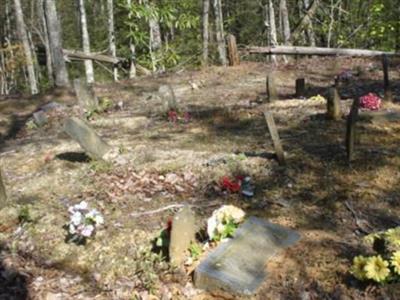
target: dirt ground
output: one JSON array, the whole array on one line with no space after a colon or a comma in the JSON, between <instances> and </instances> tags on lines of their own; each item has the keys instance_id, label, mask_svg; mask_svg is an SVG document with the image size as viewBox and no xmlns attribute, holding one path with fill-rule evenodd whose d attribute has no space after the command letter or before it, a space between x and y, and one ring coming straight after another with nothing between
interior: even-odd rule
<instances>
[{"instance_id":1,"label":"dirt ground","mask_svg":"<svg viewBox=\"0 0 400 300\"><path fill-rule=\"evenodd\" d=\"M360 240L367 231L377 231L400 225L399 187L400 179L400 122L382 123L364 123L360 125L361 140L357 147L354 161L349 165L346 161L344 142L347 115L353 99L369 92L383 93L382 72L379 60L340 58L307 58L276 67L260 63L244 63L238 67L223 68L215 67L198 71L182 71L177 73L95 86L98 97L111 99L115 107L91 117L89 123L111 145L118 148L125 160L117 166L92 160L62 130L63 119L69 115L79 114L73 94L68 91L55 92L27 99L21 96L0 100L0 163L10 203L6 208L0 210L0 299L234 299L225 293L210 294L194 289L190 272L174 269L151 251L152 242L173 214L174 209L140 217L136 214L176 204L188 203L195 205L201 227L218 204L233 204L245 210L248 215L254 215L297 230L303 238L296 245L274 257L267 265L268 279L253 299L399 299L398 286L382 286L361 284L351 277L348 271L353 257L365 251ZM106 223L84 247L66 242L64 225L68 222L68 207L83 200L102 212ZM352 70L351 78L341 83L342 109L344 116L340 121L326 120L326 100L310 98L319 94L325 95L335 76L345 70ZM253 199L246 199L237 194L221 194L216 187L221 177L227 175L250 175L256 187ZM266 109L274 114L287 158L287 166L280 166L276 160L263 114ZM168 120L165 100L157 95L160 85L169 83L175 90L179 114L187 113L187 120L174 123ZM32 112L53 101L63 104L62 109L49 113L49 123L40 129L31 125ZM265 103L265 80L267 72L277 79L279 101ZM393 62L390 73L395 100L400 102L400 70L398 62ZM308 96L304 99L296 99L294 84L298 77L306 78ZM400 109L397 104L387 104L386 110ZM21 217L21 210L29 212L27 217Z\"/></svg>"}]
</instances>

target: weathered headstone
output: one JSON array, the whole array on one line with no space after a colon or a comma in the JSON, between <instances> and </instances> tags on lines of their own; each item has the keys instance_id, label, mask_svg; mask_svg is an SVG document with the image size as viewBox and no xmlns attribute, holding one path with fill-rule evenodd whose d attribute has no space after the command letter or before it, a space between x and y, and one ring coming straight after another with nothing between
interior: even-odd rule
<instances>
[{"instance_id":1,"label":"weathered headstone","mask_svg":"<svg viewBox=\"0 0 400 300\"><path fill-rule=\"evenodd\" d=\"M34 113L33 114L33 119L35 124L39 127L41 127L47 124L48 120L48 119L46 115L43 111L40 110Z\"/></svg>"},{"instance_id":2,"label":"weathered headstone","mask_svg":"<svg viewBox=\"0 0 400 300\"><path fill-rule=\"evenodd\" d=\"M196 227L195 220L195 215L193 211L187 206L186 206L174 216L172 224L171 235L170 239L169 252L170 262L174 265L178 266L184 263L191 242L195 240Z\"/></svg>"},{"instance_id":3,"label":"weathered headstone","mask_svg":"<svg viewBox=\"0 0 400 300\"><path fill-rule=\"evenodd\" d=\"M228 34L227 39L228 51L229 61L229 65L232 66L240 65L240 59L237 47L236 38L234 35L230 34Z\"/></svg>"},{"instance_id":4,"label":"weathered headstone","mask_svg":"<svg viewBox=\"0 0 400 300\"><path fill-rule=\"evenodd\" d=\"M387 55L383 55L382 57L382 61L384 77L384 100L388 102L392 102L393 100L393 95L390 84L389 75L389 63Z\"/></svg>"},{"instance_id":5,"label":"weathered headstone","mask_svg":"<svg viewBox=\"0 0 400 300\"><path fill-rule=\"evenodd\" d=\"M92 112L98 109L99 107L99 101L94 92L93 88L80 79L75 79L73 82L74 88L78 101L78 103L80 107L83 112Z\"/></svg>"},{"instance_id":6,"label":"weathered headstone","mask_svg":"<svg viewBox=\"0 0 400 300\"><path fill-rule=\"evenodd\" d=\"M296 96L297 98L301 98L305 97L306 90L305 85L305 79L303 78L298 78L295 83L296 85Z\"/></svg>"},{"instance_id":7,"label":"weathered headstone","mask_svg":"<svg viewBox=\"0 0 400 300\"><path fill-rule=\"evenodd\" d=\"M1 210L4 206L5 207L7 201L7 197L5 187L3 180L2 172L0 169L0 208Z\"/></svg>"},{"instance_id":8,"label":"weathered headstone","mask_svg":"<svg viewBox=\"0 0 400 300\"><path fill-rule=\"evenodd\" d=\"M250 217L236 231L233 239L219 245L197 268L194 275L194 281L197 288L213 291L224 290L234 294L245 295L250 295L254 294L265 279L267 275L266 264L267 260L274 256L277 252L292 245L299 240L300 236L297 232L255 217Z\"/></svg>"},{"instance_id":9,"label":"weathered headstone","mask_svg":"<svg viewBox=\"0 0 400 300\"><path fill-rule=\"evenodd\" d=\"M159 96L160 96L167 111L174 110L176 111L178 108L175 92L170 84L166 84L168 85L161 85L159 88Z\"/></svg>"},{"instance_id":10,"label":"weathered headstone","mask_svg":"<svg viewBox=\"0 0 400 300\"><path fill-rule=\"evenodd\" d=\"M336 85L335 86L330 88L328 92L327 103L327 117L332 120L338 120L342 117L340 102L341 101L339 93L337 88Z\"/></svg>"},{"instance_id":11,"label":"weathered headstone","mask_svg":"<svg viewBox=\"0 0 400 300\"><path fill-rule=\"evenodd\" d=\"M359 110L359 100L360 99L356 98L353 103L349 114L347 120L346 141L346 147L347 161L349 164L353 160L355 143L357 139L356 124L358 118Z\"/></svg>"},{"instance_id":12,"label":"weathered headstone","mask_svg":"<svg viewBox=\"0 0 400 300\"><path fill-rule=\"evenodd\" d=\"M78 142L83 149L92 157L98 159L102 159L105 154L109 152L112 148L87 124L83 121L75 117L73 117L66 120L64 127L65 132L73 139Z\"/></svg>"},{"instance_id":13,"label":"weathered headstone","mask_svg":"<svg viewBox=\"0 0 400 300\"><path fill-rule=\"evenodd\" d=\"M285 157L281 142L279 136L274 119L272 113L266 111L264 114L267 124L269 132L273 142L274 147L278 161L281 165L285 165Z\"/></svg>"},{"instance_id":14,"label":"weathered headstone","mask_svg":"<svg viewBox=\"0 0 400 300\"><path fill-rule=\"evenodd\" d=\"M267 75L266 82L266 90L268 102L273 102L271 101L277 100L278 96L276 84L275 80L274 75L272 72L271 74Z\"/></svg>"}]
</instances>

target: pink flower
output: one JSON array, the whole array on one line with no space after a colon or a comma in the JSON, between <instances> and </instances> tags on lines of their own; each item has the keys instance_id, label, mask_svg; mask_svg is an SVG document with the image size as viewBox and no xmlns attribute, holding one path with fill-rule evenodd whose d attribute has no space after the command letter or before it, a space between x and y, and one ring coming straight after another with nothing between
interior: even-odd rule
<instances>
[{"instance_id":1,"label":"pink flower","mask_svg":"<svg viewBox=\"0 0 400 300\"><path fill-rule=\"evenodd\" d=\"M364 109L371 110L379 110L381 105L381 100L377 95L373 93L370 93L361 97L360 98L360 107Z\"/></svg>"}]
</instances>

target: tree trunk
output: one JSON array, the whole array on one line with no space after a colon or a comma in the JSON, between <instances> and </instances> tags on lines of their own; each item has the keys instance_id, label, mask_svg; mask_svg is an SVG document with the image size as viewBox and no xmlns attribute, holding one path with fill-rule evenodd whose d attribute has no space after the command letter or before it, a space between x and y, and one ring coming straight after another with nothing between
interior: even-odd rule
<instances>
[{"instance_id":1,"label":"tree trunk","mask_svg":"<svg viewBox=\"0 0 400 300\"><path fill-rule=\"evenodd\" d=\"M209 12L210 0L203 0L203 14L202 18L203 26L203 65L208 65L209 45Z\"/></svg>"},{"instance_id":2,"label":"tree trunk","mask_svg":"<svg viewBox=\"0 0 400 300\"><path fill-rule=\"evenodd\" d=\"M309 41L309 45L312 47L316 47L315 34L314 32L312 20L308 13L305 16L306 20L305 18L307 24L306 25L306 34ZM304 0L304 6L307 11L309 10L310 6L309 0ZM316 2L315 0L314 2Z\"/></svg>"},{"instance_id":3,"label":"tree trunk","mask_svg":"<svg viewBox=\"0 0 400 300\"><path fill-rule=\"evenodd\" d=\"M79 2L80 18L81 24L82 38L83 52L87 54L90 54L90 43L88 30L87 25L85 6L84 0L78 0ZM91 60L85 60L85 66L87 84L88 83L90 84L94 82L94 77L93 64Z\"/></svg>"},{"instance_id":4,"label":"tree trunk","mask_svg":"<svg viewBox=\"0 0 400 300\"><path fill-rule=\"evenodd\" d=\"M222 9L222 5L221 0L213 0L213 4L215 19L216 35L218 50L220 61L223 66L227 66L227 58L225 41L224 34L223 18Z\"/></svg>"},{"instance_id":5,"label":"tree trunk","mask_svg":"<svg viewBox=\"0 0 400 300\"><path fill-rule=\"evenodd\" d=\"M288 13L287 4L286 0L280 0L280 13L282 20L283 36L284 43L285 45L289 45L290 43L290 35L291 35L289 19Z\"/></svg>"},{"instance_id":6,"label":"tree trunk","mask_svg":"<svg viewBox=\"0 0 400 300\"><path fill-rule=\"evenodd\" d=\"M114 21L114 17L113 0L107 0L108 21L108 29L109 49L110 51L112 56L116 58L116 45L115 40ZM113 69L114 79L116 81L118 81L118 70L115 66Z\"/></svg>"},{"instance_id":7,"label":"tree trunk","mask_svg":"<svg viewBox=\"0 0 400 300\"><path fill-rule=\"evenodd\" d=\"M49 35L44 38L49 42L45 49L49 48L49 53L51 56L51 58L46 58L51 60L50 65L53 66L55 82L56 86L63 87L69 87L69 80L68 73L62 50L62 41L61 26L60 21L58 17L54 0L45 0L44 4L45 23L45 31Z\"/></svg>"},{"instance_id":8,"label":"tree trunk","mask_svg":"<svg viewBox=\"0 0 400 300\"><path fill-rule=\"evenodd\" d=\"M304 28L309 25L310 19L311 21L316 12L319 6L320 2L320 0L314 0L312 4L309 8L306 13L292 33L290 41L292 43L298 39Z\"/></svg>"},{"instance_id":9,"label":"tree trunk","mask_svg":"<svg viewBox=\"0 0 400 300\"><path fill-rule=\"evenodd\" d=\"M31 91L31 94L37 94L38 92L37 79L36 81L34 66L33 58L26 29L20 0L14 0L14 4L17 28L19 36L23 45L25 56L28 74L29 83Z\"/></svg>"},{"instance_id":10,"label":"tree trunk","mask_svg":"<svg viewBox=\"0 0 400 300\"><path fill-rule=\"evenodd\" d=\"M136 77L136 73L137 73L135 64L136 56L136 48L132 40L132 38L130 38L129 43L129 48L131 52L131 60L130 65L129 78L132 79ZM129 9L128 19L131 19L132 17L131 0L127 0L127 4Z\"/></svg>"},{"instance_id":11,"label":"tree trunk","mask_svg":"<svg viewBox=\"0 0 400 300\"><path fill-rule=\"evenodd\" d=\"M47 28L47 24L44 9L44 0L38 0L37 5L38 15L40 25L41 33L41 38L45 48L46 54L46 65L49 84L51 86L55 85L54 84L53 64L51 56L51 51L49 42L49 38Z\"/></svg>"}]
</instances>

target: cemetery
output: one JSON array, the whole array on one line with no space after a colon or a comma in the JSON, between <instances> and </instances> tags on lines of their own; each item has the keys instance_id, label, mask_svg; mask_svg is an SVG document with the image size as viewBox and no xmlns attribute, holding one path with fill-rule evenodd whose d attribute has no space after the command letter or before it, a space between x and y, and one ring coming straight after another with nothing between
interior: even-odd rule
<instances>
[{"instance_id":1,"label":"cemetery","mask_svg":"<svg viewBox=\"0 0 400 300\"><path fill-rule=\"evenodd\" d=\"M400 105L400 76L398 58L389 59L390 101L384 97L388 91L381 58L313 57L278 66L247 62L235 67L214 67L204 70L90 86L75 79L73 88L15 101L8 99L1 100L1 131L0 238L2 281L18 290L23 282L41 299L157 299L319 299L362 299L366 296L396 298L399 290L394 279L386 285L373 285L389 275L373 277L356 270L363 260L359 255L372 255L363 242L365 236L372 240L391 236L397 246L400 238L396 230L400 225L398 201L400 175L399 171ZM380 101L364 97L372 92ZM369 111L367 100L378 106Z\"/></svg>"}]
</instances>

